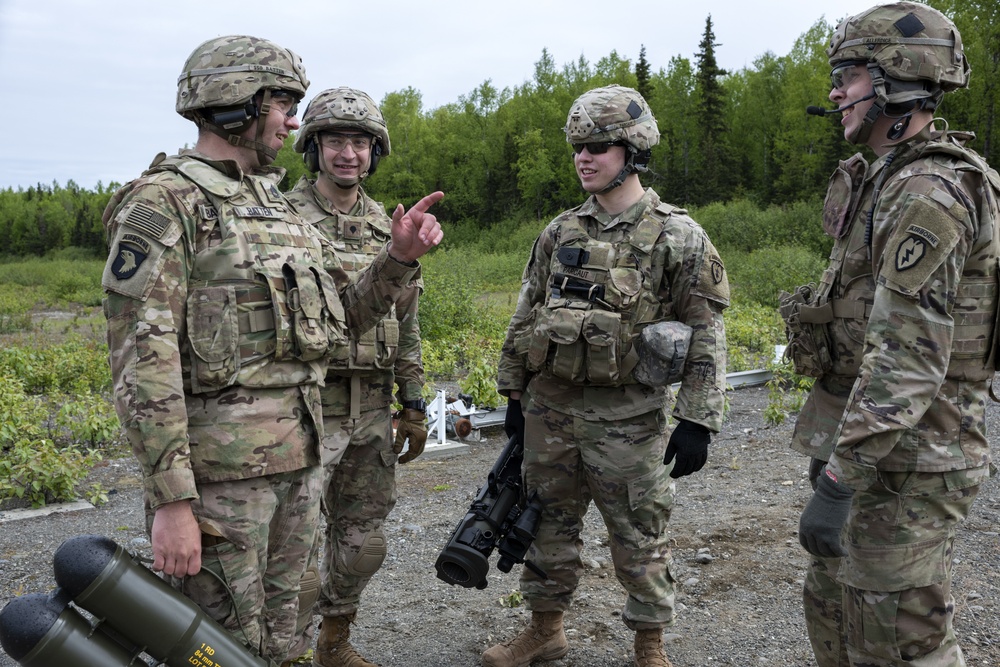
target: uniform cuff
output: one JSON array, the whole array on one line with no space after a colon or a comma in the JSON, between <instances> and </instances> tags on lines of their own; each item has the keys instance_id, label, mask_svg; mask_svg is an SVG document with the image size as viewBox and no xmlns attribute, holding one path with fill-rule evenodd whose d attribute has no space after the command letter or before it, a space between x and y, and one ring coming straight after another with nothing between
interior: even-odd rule
<instances>
[{"instance_id":1,"label":"uniform cuff","mask_svg":"<svg viewBox=\"0 0 1000 667\"><path fill-rule=\"evenodd\" d=\"M827 465L828 469L837 477L838 482L848 486L857 491L868 489L877 482L877 467L842 458L834 454Z\"/></svg>"},{"instance_id":2,"label":"uniform cuff","mask_svg":"<svg viewBox=\"0 0 1000 667\"><path fill-rule=\"evenodd\" d=\"M195 499L199 498L193 473L188 467L183 469L171 470L149 476L144 479L144 487L145 495L152 509L171 502Z\"/></svg>"},{"instance_id":3,"label":"uniform cuff","mask_svg":"<svg viewBox=\"0 0 1000 667\"><path fill-rule=\"evenodd\" d=\"M420 269L420 263L415 261L411 264L407 264L396 259L391 256L388 251L389 245L386 245L380 252L372 264L374 265L380 279L390 282L396 286L401 288L407 285Z\"/></svg>"}]
</instances>

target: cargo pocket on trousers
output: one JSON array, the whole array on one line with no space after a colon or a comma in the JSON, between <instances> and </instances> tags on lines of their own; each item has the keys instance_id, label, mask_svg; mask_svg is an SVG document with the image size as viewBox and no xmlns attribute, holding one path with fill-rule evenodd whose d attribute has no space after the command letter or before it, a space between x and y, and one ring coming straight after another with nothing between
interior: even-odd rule
<instances>
[{"instance_id":1,"label":"cargo pocket on trousers","mask_svg":"<svg viewBox=\"0 0 1000 667\"><path fill-rule=\"evenodd\" d=\"M631 523L635 531L637 544L641 544L653 539L666 529L674 499L675 487L674 481L669 477L669 466L656 465L649 472L628 482L627 488Z\"/></svg>"}]
</instances>

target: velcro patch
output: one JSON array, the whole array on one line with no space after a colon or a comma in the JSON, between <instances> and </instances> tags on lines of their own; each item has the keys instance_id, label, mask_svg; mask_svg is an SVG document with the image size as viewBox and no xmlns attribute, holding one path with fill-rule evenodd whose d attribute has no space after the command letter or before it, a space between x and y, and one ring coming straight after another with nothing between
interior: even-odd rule
<instances>
[{"instance_id":1,"label":"velcro patch","mask_svg":"<svg viewBox=\"0 0 1000 667\"><path fill-rule=\"evenodd\" d=\"M888 286L908 295L916 294L926 283L958 243L960 236L960 226L955 219L936 202L924 196L913 196L903 207L896 229L886 245L884 266L880 279L885 281Z\"/></svg>"},{"instance_id":2,"label":"velcro patch","mask_svg":"<svg viewBox=\"0 0 1000 667\"><path fill-rule=\"evenodd\" d=\"M283 219L285 216L283 209L261 206L234 206L233 210L236 216L242 218L254 218L277 219Z\"/></svg>"},{"instance_id":3,"label":"velcro patch","mask_svg":"<svg viewBox=\"0 0 1000 667\"><path fill-rule=\"evenodd\" d=\"M169 219L151 208L144 205L138 202L129 212L122 223L141 231L155 239L160 239L171 224Z\"/></svg>"}]
</instances>

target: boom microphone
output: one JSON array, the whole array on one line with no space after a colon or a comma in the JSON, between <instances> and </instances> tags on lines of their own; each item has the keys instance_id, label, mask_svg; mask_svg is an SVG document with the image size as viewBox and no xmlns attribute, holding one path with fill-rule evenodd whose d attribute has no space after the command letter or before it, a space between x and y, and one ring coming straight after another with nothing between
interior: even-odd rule
<instances>
[{"instance_id":1,"label":"boom microphone","mask_svg":"<svg viewBox=\"0 0 1000 667\"><path fill-rule=\"evenodd\" d=\"M840 113L862 102L873 98L876 96L874 92L849 104L831 110L816 106L808 106L806 109L806 113L812 115L822 116Z\"/></svg>"}]
</instances>

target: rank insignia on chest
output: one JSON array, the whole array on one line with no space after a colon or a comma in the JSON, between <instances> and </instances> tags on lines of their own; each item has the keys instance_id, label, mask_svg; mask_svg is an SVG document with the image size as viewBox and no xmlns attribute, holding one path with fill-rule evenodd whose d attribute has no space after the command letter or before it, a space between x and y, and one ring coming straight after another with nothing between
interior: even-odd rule
<instances>
[{"instance_id":1,"label":"rank insignia on chest","mask_svg":"<svg viewBox=\"0 0 1000 667\"><path fill-rule=\"evenodd\" d=\"M125 281L132 277L146 259L148 255L136 245L121 240L118 245L116 257L111 267L111 271L118 280Z\"/></svg>"},{"instance_id":2,"label":"rank insignia on chest","mask_svg":"<svg viewBox=\"0 0 1000 667\"><path fill-rule=\"evenodd\" d=\"M352 241L359 241L362 237L363 230L361 223L356 220L344 220L342 224L342 236L345 240Z\"/></svg>"},{"instance_id":3,"label":"rank insignia on chest","mask_svg":"<svg viewBox=\"0 0 1000 667\"><path fill-rule=\"evenodd\" d=\"M895 265L897 271L904 271L914 267L918 264L925 254L926 250L926 242L921 238L911 236L904 240L896 250Z\"/></svg>"}]
</instances>

